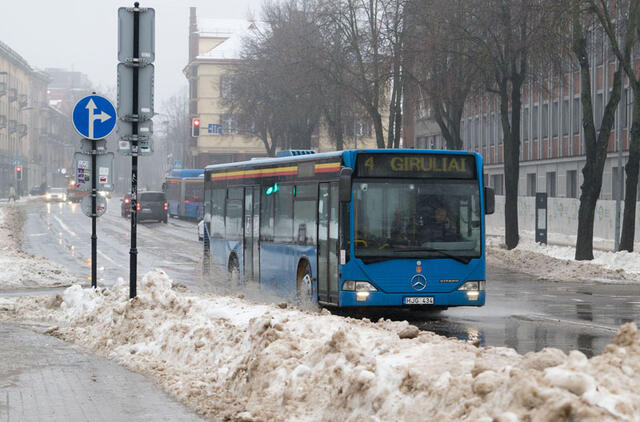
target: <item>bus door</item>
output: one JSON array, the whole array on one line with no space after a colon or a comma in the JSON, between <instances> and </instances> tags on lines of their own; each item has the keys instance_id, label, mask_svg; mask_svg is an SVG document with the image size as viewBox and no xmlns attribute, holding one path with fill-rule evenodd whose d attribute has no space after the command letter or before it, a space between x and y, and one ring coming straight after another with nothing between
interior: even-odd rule
<instances>
[{"instance_id":1,"label":"bus door","mask_svg":"<svg viewBox=\"0 0 640 422\"><path fill-rule=\"evenodd\" d=\"M259 197L260 191L258 187L245 187L244 215L244 240L243 244L244 250L244 275L246 279L257 279L258 270L257 263L259 260L258 252L259 214Z\"/></svg>"},{"instance_id":2,"label":"bus door","mask_svg":"<svg viewBox=\"0 0 640 422\"><path fill-rule=\"evenodd\" d=\"M338 182L319 183L318 221L318 300L322 302L338 304L338 235L339 231L338 226L338 205L339 201L338 194Z\"/></svg>"}]
</instances>

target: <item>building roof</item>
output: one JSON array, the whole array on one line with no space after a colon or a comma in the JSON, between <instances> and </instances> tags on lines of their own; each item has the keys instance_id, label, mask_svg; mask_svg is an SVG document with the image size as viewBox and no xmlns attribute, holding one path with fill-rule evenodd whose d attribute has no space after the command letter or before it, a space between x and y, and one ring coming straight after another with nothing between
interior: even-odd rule
<instances>
[{"instance_id":1,"label":"building roof","mask_svg":"<svg viewBox=\"0 0 640 422\"><path fill-rule=\"evenodd\" d=\"M27 71L32 71L31 67L25 59L6 44L0 41L0 55L3 55L17 64L23 66Z\"/></svg>"},{"instance_id":2,"label":"building roof","mask_svg":"<svg viewBox=\"0 0 640 422\"><path fill-rule=\"evenodd\" d=\"M241 59L240 55L242 48L242 42L243 38L249 35L251 31L257 28L256 23L251 21L236 19L216 19L208 18L206 19L198 18L198 33L200 37L217 38L226 38L225 40L207 52L197 57L199 59L227 59Z\"/></svg>"}]
</instances>

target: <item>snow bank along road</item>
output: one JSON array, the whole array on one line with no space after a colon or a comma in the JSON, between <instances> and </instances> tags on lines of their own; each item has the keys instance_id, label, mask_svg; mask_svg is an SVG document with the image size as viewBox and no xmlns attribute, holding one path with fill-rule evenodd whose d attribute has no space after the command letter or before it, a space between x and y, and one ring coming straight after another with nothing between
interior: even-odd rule
<instances>
[{"instance_id":1,"label":"snow bank along road","mask_svg":"<svg viewBox=\"0 0 640 422\"><path fill-rule=\"evenodd\" d=\"M153 270L141 280L138 299L129 302L126 282L121 281L98 291L72 286L59 296L47 296L0 299L0 319L33 320L51 324L50 333L110 357L134 369L154 376L169 392L213 420L424 420L424 415L445 420L594 420L638 420L640 416L640 336L634 323L625 324L602 354L589 359L579 351L566 352L549 348L522 356L511 348L483 347L421 331L405 322L356 320L336 317L326 312L307 312L252 302L241 298L213 296L176 291L166 273Z\"/></svg>"},{"instance_id":2,"label":"snow bank along road","mask_svg":"<svg viewBox=\"0 0 640 422\"><path fill-rule=\"evenodd\" d=\"M637 421L640 417L640 334L634 323L625 324L602 354L589 359L578 350L566 354L550 347L524 356L504 347L477 347L472 344L421 331L405 322L355 320L330 315L328 311L308 312L251 302L240 298L190 294L173 291L169 277L162 271L151 271L142 278L137 299L128 301L128 284L121 280L109 289L91 290L72 285L59 297L24 297L6 300L0 305L0 318L47 321L53 325L49 333L109 357L133 369L153 376L166 390L212 420L259 421L422 421L428 419L482 421Z\"/></svg>"}]
</instances>

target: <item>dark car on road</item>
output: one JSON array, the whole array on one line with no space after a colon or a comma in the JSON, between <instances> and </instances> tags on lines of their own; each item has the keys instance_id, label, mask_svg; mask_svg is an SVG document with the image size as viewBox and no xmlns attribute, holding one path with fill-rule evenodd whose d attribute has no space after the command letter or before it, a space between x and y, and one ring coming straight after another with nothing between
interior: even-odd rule
<instances>
[{"instance_id":1,"label":"dark car on road","mask_svg":"<svg viewBox=\"0 0 640 422\"><path fill-rule=\"evenodd\" d=\"M149 220L155 220L164 222L166 224L168 221L168 205L165 193L156 191L146 191L138 194L137 211L137 215L138 221Z\"/></svg>"},{"instance_id":2,"label":"dark car on road","mask_svg":"<svg viewBox=\"0 0 640 422\"><path fill-rule=\"evenodd\" d=\"M121 201L121 216L126 218L130 216L131 196L128 192L127 194L125 194Z\"/></svg>"}]
</instances>

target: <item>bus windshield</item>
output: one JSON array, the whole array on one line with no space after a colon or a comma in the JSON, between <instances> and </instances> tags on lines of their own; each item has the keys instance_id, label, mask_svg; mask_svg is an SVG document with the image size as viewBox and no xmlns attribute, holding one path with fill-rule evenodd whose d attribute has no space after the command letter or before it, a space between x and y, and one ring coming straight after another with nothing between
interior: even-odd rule
<instances>
[{"instance_id":1,"label":"bus windshield","mask_svg":"<svg viewBox=\"0 0 640 422\"><path fill-rule=\"evenodd\" d=\"M385 258L442 258L467 259L481 257L481 218L479 185L477 180L409 179L397 179L375 180L355 179L353 184L354 194L355 255L363 260Z\"/></svg>"}]
</instances>

